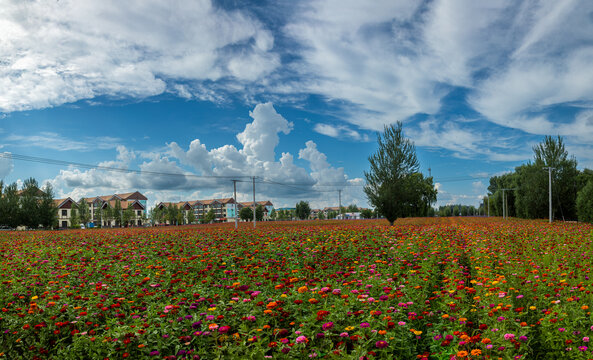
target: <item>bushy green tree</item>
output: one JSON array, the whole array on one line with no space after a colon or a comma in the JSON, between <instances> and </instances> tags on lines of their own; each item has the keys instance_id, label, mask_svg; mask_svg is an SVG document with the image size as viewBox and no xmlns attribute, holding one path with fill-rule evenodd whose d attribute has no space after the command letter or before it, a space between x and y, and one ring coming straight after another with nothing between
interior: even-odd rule
<instances>
[{"instance_id":1,"label":"bushy green tree","mask_svg":"<svg viewBox=\"0 0 593 360\"><path fill-rule=\"evenodd\" d=\"M579 192L577 198L576 204L578 215L578 220L584 222L593 222L593 180L590 180Z\"/></svg>"},{"instance_id":2,"label":"bushy green tree","mask_svg":"<svg viewBox=\"0 0 593 360\"><path fill-rule=\"evenodd\" d=\"M364 209L359 213L361 213L361 217L365 219L371 219L373 216L373 211L369 209Z\"/></svg>"},{"instance_id":3,"label":"bushy green tree","mask_svg":"<svg viewBox=\"0 0 593 360\"><path fill-rule=\"evenodd\" d=\"M250 206L245 206L239 211L239 215L240 219L245 221L249 221L253 219L253 211Z\"/></svg>"},{"instance_id":4,"label":"bushy green tree","mask_svg":"<svg viewBox=\"0 0 593 360\"><path fill-rule=\"evenodd\" d=\"M204 222L207 223L211 223L215 220L216 216L216 215L213 209L210 209L206 215L204 217Z\"/></svg>"},{"instance_id":5,"label":"bushy green tree","mask_svg":"<svg viewBox=\"0 0 593 360\"><path fill-rule=\"evenodd\" d=\"M124 210L123 209L122 217L123 225L126 226L130 225L131 220L135 217L134 210L130 207L129 207Z\"/></svg>"},{"instance_id":6,"label":"bushy green tree","mask_svg":"<svg viewBox=\"0 0 593 360\"><path fill-rule=\"evenodd\" d=\"M39 223L45 228L51 228L57 226L57 208L54 202L54 193L51 184L46 183L42 191L41 198L39 202Z\"/></svg>"},{"instance_id":7,"label":"bushy green tree","mask_svg":"<svg viewBox=\"0 0 593 360\"><path fill-rule=\"evenodd\" d=\"M190 209L187 214L187 222L188 224L192 224L194 223L196 219L195 220L195 215L193 211L193 209Z\"/></svg>"},{"instance_id":8,"label":"bushy green tree","mask_svg":"<svg viewBox=\"0 0 593 360\"><path fill-rule=\"evenodd\" d=\"M394 125L385 126L383 133L377 134L378 148L377 152L369 157L370 170L364 173L366 180L364 191L370 203L393 225L394 221L399 217L413 216L436 200L436 190L433 185L431 191L425 191L432 183L432 178L425 179L419 172L419 163L417 159L414 144L404 136L401 121Z\"/></svg>"},{"instance_id":9,"label":"bushy green tree","mask_svg":"<svg viewBox=\"0 0 593 360\"><path fill-rule=\"evenodd\" d=\"M78 215L78 212L75 206L72 206L70 216L70 228L77 229L81 228L80 227L80 219Z\"/></svg>"},{"instance_id":10,"label":"bushy green tree","mask_svg":"<svg viewBox=\"0 0 593 360\"><path fill-rule=\"evenodd\" d=\"M256 207L256 221L263 221L264 213L264 209L262 205L260 204L259 203Z\"/></svg>"},{"instance_id":11,"label":"bushy green tree","mask_svg":"<svg viewBox=\"0 0 593 360\"><path fill-rule=\"evenodd\" d=\"M270 211L269 218L272 220L276 220L277 216L277 213L275 209L273 209Z\"/></svg>"},{"instance_id":12,"label":"bushy green tree","mask_svg":"<svg viewBox=\"0 0 593 360\"><path fill-rule=\"evenodd\" d=\"M89 206L85 198L81 198L79 202L76 205L76 209L77 209L80 222L86 226L87 226L90 220L90 211Z\"/></svg>"},{"instance_id":13,"label":"bushy green tree","mask_svg":"<svg viewBox=\"0 0 593 360\"><path fill-rule=\"evenodd\" d=\"M122 226L123 211L122 209L121 202L118 198L117 200L116 198L114 206L112 210L112 215L115 221L117 227L118 226Z\"/></svg>"},{"instance_id":14,"label":"bushy green tree","mask_svg":"<svg viewBox=\"0 0 593 360\"><path fill-rule=\"evenodd\" d=\"M301 202L297 203L295 209L296 215L299 219L303 220L308 218L310 214L311 210L308 202L303 201L299 201Z\"/></svg>"}]
</instances>

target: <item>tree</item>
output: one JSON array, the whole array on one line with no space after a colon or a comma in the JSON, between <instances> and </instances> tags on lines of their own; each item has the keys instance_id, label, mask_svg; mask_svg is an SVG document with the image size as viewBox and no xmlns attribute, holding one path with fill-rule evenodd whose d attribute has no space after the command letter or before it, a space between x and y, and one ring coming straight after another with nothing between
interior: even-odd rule
<instances>
[{"instance_id":1,"label":"tree","mask_svg":"<svg viewBox=\"0 0 593 360\"><path fill-rule=\"evenodd\" d=\"M123 209L122 218L122 224L123 226L127 226L129 225L131 220L135 217L134 214L134 210L130 207L129 207L124 210Z\"/></svg>"},{"instance_id":2,"label":"tree","mask_svg":"<svg viewBox=\"0 0 593 360\"><path fill-rule=\"evenodd\" d=\"M19 200L17 184L13 183L3 188L0 195L0 224L15 228L21 224L19 224L20 220Z\"/></svg>"},{"instance_id":3,"label":"tree","mask_svg":"<svg viewBox=\"0 0 593 360\"><path fill-rule=\"evenodd\" d=\"M295 212L297 217L302 220L306 219L309 217L311 210L308 202L302 201L300 201L300 202L296 204Z\"/></svg>"},{"instance_id":4,"label":"tree","mask_svg":"<svg viewBox=\"0 0 593 360\"><path fill-rule=\"evenodd\" d=\"M81 228L80 227L80 218L79 218L77 210L75 206L74 205L71 209L70 222L70 228L77 229Z\"/></svg>"},{"instance_id":5,"label":"tree","mask_svg":"<svg viewBox=\"0 0 593 360\"><path fill-rule=\"evenodd\" d=\"M255 216L256 214L256 221L263 221L264 213L264 209L262 205L260 204L259 203L256 207Z\"/></svg>"},{"instance_id":6,"label":"tree","mask_svg":"<svg viewBox=\"0 0 593 360\"><path fill-rule=\"evenodd\" d=\"M359 211L358 207L354 204L352 204L347 207L347 211L346 212L354 213L355 212L359 212Z\"/></svg>"},{"instance_id":7,"label":"tree","mask_svg":"<svg viewBox=\"0 0 593 360\"><path fill-rule=\"evenodd\" d=\"M325 218L325 216L323 212L321 211L320 210L317 214L317 219L322 220L326 219Z\"/></svg>"},{"instance_id":8,"label":"tree","mask_svg":"<svg viewBox=\"0 0 593 360\"><path fill-rule=\"evenodd\" d=\"M514 174L514 184L516 188L516 198L512 205L516 206L517 216L527 218L547 218L549 214L549 176L547 167L552 167L552 208L554 218L559 218L577 220L576 200L579 189L579 183L580 175L577 169L577 162L575 158L569 156L561 137L546 136L542 142L533 147L534 155L534 161L517 167ZM509 201L513 200L511 195Z\"/></svg>"},{"instance_id":9,"label":"tree","mask_svg":"<svg viewBox=\"0 0 593 360\"><path fill-rule=\"evenodd\" d=\"M432 186L432 178L424 179L423 175L418 173L419 163L416 156L414 144L404 136L401 121L396 124L384 127L383 134L377 134L378 148L377 152L369 157L370 170L364 173L366 180L364 191L369 201L392 225L398 217L413 216L421 208L428 206L436 200L436 190L433 185L428 193L425 188Z\"/></svg>"},{"instance_id":10,"label":"tree","mask_svg":"<svg viewBox=\"0 0 593 360\"><path fill-rule=\"evenodd\" d=\"M194 223L196 219L195 220L195 215L193 211L193 209L190 209L187 214L187 220L188 224L190 224Z\"/></svg>"},{"instance_id":11,"label":"tree","mask_svg":"<svg viewBox=\"0 0 593 360\"><path fill-rule=\"evenodd\" d=\"M277 216L277 213L275 209L272 209L269 215L269 218L272 220L276 220Z\"/></svg>"},{"instance_id":12,"label":"tree","mask_svg":"<svg viewBox=\"0 0 593 360\"><path fill-rule=\"evenodd\" d=\"M108 205L102 209L102 214L101 212L102 217L103 218L101 219L107 223L107 226L111 227L112 223L113 218L114 220L113 209Z\"/></svg>"},{"instance_id":13,"label":"tree","mask_svg":"<svg viewBox=\"0 0 593 360\"><path fill-rule=\"evenodd\" d=\"M30 228L37 228L39 224L39 208L38 201L40 192L37 181L33 178L27 178L24 182L22 191L20 195L19 204L19 211L18 211L20 223L19 225L24 225Z\"/></svg>"},{"instance_id":14,"label":"tree","mask_svg":"<svg viewBox=\"0 0 593 360\"><path fill-rule=\"evenodd\" d=\"M57 226L57 208L54 203L54 195L52 186L48 182L42 190L43 192L39 204L39 223L45 228L51 228Z\"/></svg>"},{"instance_id":15,"label":"tree","mask_svg":"<svg viewBox=\"0 0 593 360\"><path fill-rule=\"evenodd\" d=\"M216 216L216 215L213 209L210 209L206 215L205 214L204 221L206 223L212 223L214 220Z\"/></svg>"},{"instance_id":16,"label":"tree","mask_svg":"<svg viewBox=\"0 0 593 360\"><path fill-rule=\"evenodd\" d=\"M365 219L371 219L373 215L373 214L372 210L368 209L362 209L360 213L361 213L361 217Z\"/></svg>"},{"instance_id":17,"label":"tree","mask_svg":"<svg viewBox=\"0 0 593 360\"><path fill-rule=\"evenodd\" d=\"M337 211L330 210L328 213L327 218L328 219L334 219L336 218L338 214Z\"/></svg>"},{"instance_id":18,"label":"tree","mask_svg":"<svg viewBox=\"0 0 593 360\"><path fill-rule=\"evenodd\" d=\"M122 224L122 216L123 218L121 203L119 199L116 199L115 202L112 212L112 216L115 220L116 226L121 226Z\"/></svg>"},{"instance_id":19,"label":"tree","mask_svg":"<svg viewBox=\"0 0 593 360\"><path fill-rule=\"evenodd\" d=\"M587 183L587 185L580 190L578 194L576 204L578 215L578 220L584 222L593 222L593 179Z\"/></svg>"},{"instance_id":20,"label":"tree","mask_svg":"<svg viewBox=\"0 0 593 360\"><path fill-rule=\"evenodd\" d=\"M252 207L246 206L240 210L239 215L240 219L245 221L249 221L253 219L253 212L251 208Z\"/></svg>"},{"instance_id":21,"label":"tree","mask_svg":"<svg viewBox=\"0 0 593 360\"><path fill-rule=\"evenodd\" d=\"M87 226L90 220L90 212L88 204L85 198L81 198L79 202L75 205L78 211L78 215L81 223Z\"/></svg>"}]
</instances>

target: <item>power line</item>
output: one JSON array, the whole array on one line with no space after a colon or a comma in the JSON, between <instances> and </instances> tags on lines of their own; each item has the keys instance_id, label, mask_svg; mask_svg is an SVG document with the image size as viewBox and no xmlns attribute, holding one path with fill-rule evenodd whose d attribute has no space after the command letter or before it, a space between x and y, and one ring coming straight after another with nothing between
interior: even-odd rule
<instances>
[{"instance_id":1,"label":"power line","mask_svg":"<svg viewBox=\"0 0 593 360\"><path fill-rule=\"evenodd\" d=\"M201 175L178 173L156 172L158 171L139 170L119 168L106 166L96 165L46 158L29 156L17 154L5 153L0 153L0 157L9 159L16 160L40 163L58 165L71 166L79 168L83 168L129 173L164 176L176 176L209 179L224 179L245 178L249 178L252 176L243 175L245 176L234 176L212 175Z\"/></svg>"}]
</instances>

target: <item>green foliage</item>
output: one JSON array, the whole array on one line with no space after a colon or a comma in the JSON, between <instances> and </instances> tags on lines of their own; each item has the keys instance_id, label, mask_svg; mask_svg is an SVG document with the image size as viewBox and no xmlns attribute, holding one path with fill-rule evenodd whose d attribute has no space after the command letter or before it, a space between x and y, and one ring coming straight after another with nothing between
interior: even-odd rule
<instances>
[{"instance_id":1,"label":"green foliage","mask_svg":"<svg viewBox=\"0 0 593 360\"><path fill-rule=\"evenodd\" d=\"M123 211L122 216L123 225L126 226L130 225L130 222L135 216L134 210L130 207L127 208L127 209Z\"/></svg>"},{"instance_id":2,"label":"green foliage","mask_svg":"<svg viewBox=\"0 0 593 360\"><path fill-rule=\"evenodd\" d=\"M576 201L578 192L587 182L593 174L590 170L586 170L581 173L577 170L577 162L575 158L569 156L561 137L546 136L541 143L533 147L535 161L516 167L514 172L491 178L489 189L491 202L490 207L491 215L498 216L503 216L503 202L502 189L514 189L505 191L508 216L515 216L523 218L549 218L549 176L547 167L552 167L552 209L554 218L573 220L577 219L577 210Z\"/></svg>"},{"instance_id":3,"label":"green foliage","mask_svg":"<svg viewBox=\"0 0 593 360\"><path fill-rule=\"evenodd\" d=\"M578 216L578 220L584 222L593 222L593 180L590 180L579 192L577 198L576 204Z\"/></svg>"},{"instance_id":4,"label":"green foliage","mask_svg":"<svg viewBox=\"0 0 593 360\"><path fill-rule=\"evenodd\" d=\"M262 205L260 204L258 204L256 208L256 221L263 221L264 213L264 209Z\"/></svg>"},{"instance_id":5,"label":"green foliage","mask_svg":"<svg viewBox=\"0 0 593 360\"><path fill-rule=\"evenodd\" d=\"M359 212L359 208L354 204L352 204L347 207L346 212L350 212L351 213L355 212Z\"/></svg>"},{"instance_id":6,"label":"green foliage","mask_svg":"<svg viewBox=\"0 0 593 360\"><path fill-rule=\"evenodd\" d=\"M240 219L245 221L249 221L253 219L253 211L250 206L245 206L240 210L239 215Z\"/></svg>"},{"instance_id":7,"label":"green foliage","mask_svg":"<svg viewBox=\"0 0 593 360\"><path fill-rule=\"evenodd\" d=\"M121 226L122 218L123 217L121 203L119 199L116 199L115 202L112 213L113 218L115 221L117 226Z\"/></svg>"},{"instance_id":8,"label":"green foliage","mask_svg":"<svg viewBox=\"0 0 593 360\"><path fill-rule=\"evenodd\" d=\"M373 216L373 211L369 209L364 209L359 213L361 213L361 217L365 219L371 219Z\"/></svg>"},{"instance_id":9,"label":"green foliage","mask_svg":"<svg viewBox=\"0 0 593 360\"><path fill-rule=\"evenodd\" d=\"M192 224L194 223L196 219L195 220L195 215L192 208L187 213L187 222L188 224Z\"/></svg>"},{"instance_id":10,"label":"green foliage","mask_svg":"<svg viewBox=\"0 0 593 360\"><path fill-rule=\"evenodd\" d=\"M277 214L276 210L274 209L273 208L270 212L269 216L271 220L276 220Z\"/></svg>"},{"instance_id":11,"label":"green foliage","mask_svg":"<svg viewBox=\"0 0 593 360\"><path fill-rule=\"evenodd\" d=\"M297 217L302 220L306 219L309 217L311 210L308 202L302 201L300 201L300 202L296 204L296 208L295 212Z\"/></svg>"},{"instance_id":12,"label":"green foliage","mask_svg":"<svg viewBox=\"0 0 593 360\"><path fill-rule=\"evenodd\" d=\"M57 223L57 208L54 203L54 196L53 189L51 184L47 183L43 189L42 188L43 193L39 202L39 209L38 213L39 219L39 223L45 228L50 228L54 227Z\"/></svg>"},{"instance_id":13,"label":"green foliage","mask_svg":"<svg viewBox=\"0 0 593 360\"><path fill-rule=\"evenodd\" d=\"M80 222L86 226L89 222L90 220L90 210L87 202L85 198L81 198L79 202L76 205L76 209L77 209Z\"/></svg>"},{"instance_id":14,"label":"green foliage","mask_svg":"<svg viewBox=\"0 0 593 360\"><path fill-rule=\"evenodd\" d=\"M369 157L370 171L364 173L367 184L363 189L370 203L392 224L398 217L415 216L426 214L431 203L435 202L437 191L432 182L432 178L424 178L422 174L418 173L419 163L416 156L414 144L408 139L404 137L400 121L395 125L385 126L383 134L378 134L378 151Z\"/></svg>"},{"instance_id":15,"label":"green foliage","mask_svg":"<svg viewBox=\"0 0 593 360\"><path fill-rule=\"evenodd\" d=\"M322 220L326 219L325 218L325 216L323 212L321 211L320 210L317 214L317 219Z\"/></svg>"},{"instance_id":16,"label":"green foliage","mask_svg":"<svg viewBox=\"0 0 593 360\"><path fill-rule=\"evenodd\" d=\"M212 209L211 208L205 216L204 219L205 224L206 223L211 223L215 220L216 216L214 210Z\"/></svg>"},{"instance_id":17,"label":"green foliage","mask_svg":"<svg viewBox=\"0 0 593 360\"><path fill-rule=\"evenodd\" d=\"M331 210L329 211L328 212L327 219L334 219L338 216L338 212L336 211Z\"/></svg>"},{"instance_id":18,"label":"green foliage","mask_svg":"<svg viewBox=\"0 0 593 360\"><path fill-rule=\"evenodd\" d=\"M70 220L70 228L75 229L79 229L80 227L80 220L77 209L73 206L71 209Z\"/></svg>"}]
</instances>

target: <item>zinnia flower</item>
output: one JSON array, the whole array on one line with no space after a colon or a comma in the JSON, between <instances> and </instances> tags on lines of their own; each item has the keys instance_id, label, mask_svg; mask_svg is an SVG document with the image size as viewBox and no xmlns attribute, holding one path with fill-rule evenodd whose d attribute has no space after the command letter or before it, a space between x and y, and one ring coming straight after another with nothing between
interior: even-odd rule
<instances>
[{"instance_id":1,"label":"zinnia flower","mask_svg":"<svg viewBox=\"0 0 593 360\"><path fill-rule=\"evenodd\" d=\"M382 340L375 342L375 346L378 348L384 348L388 346L388 343L386 341Z\"/></svg>"},{"instance_id":2,"label":"zinnia flower","mask_svg":"<svg viewBox=\"0 0 593 360\"><path fill-rule=\"evenodd\" d=\"M304 343L308 342L308 340L306 336L301 335L296 338L296 343Z\"/></svg>"}]
</instances>

